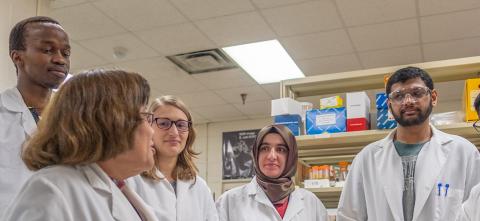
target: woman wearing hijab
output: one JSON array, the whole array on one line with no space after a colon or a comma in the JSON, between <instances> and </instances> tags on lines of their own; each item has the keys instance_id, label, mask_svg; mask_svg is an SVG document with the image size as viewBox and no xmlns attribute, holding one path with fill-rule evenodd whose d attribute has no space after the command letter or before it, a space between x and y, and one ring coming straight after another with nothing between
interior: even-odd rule
<instances>
[{"instance_id":1,"label":"woman wearing hijab","mask_svg":"<svg viewBox=\"0 0 480 221\"><path fill-rule=\"evenodd\" d=\"M194 129L191 115L185 104L180 100L170 95L166 95L154 100L150 106L149 111L154 114L154 132L153 141L156 149L155 160L155 166L150 170L127 181L137 193L154 209L158 220L167 221L217 221L218 217L212 195L205 181L197 175L198 171L196 166L193 160L197 154L193 149L196 133Z\"/></svg>"},{"instance_id":2,"label":"woman wearing hijab","mask_svg":"<svg viewBox=\"0 0 480 221\"><path fill-rule=\"evenodd\" d=\"M229 190L219 197L216 203L218 213L221 221L267 220L278 221L282 220L297 221L328 221L327 212L321 201L312 193L303 189L296 189L292 177L295 175L298 158L297 144L294 136L289 129L282 125L270 125L261 129L255 141L253 148L253 155L256 175L249 184Z\"/></svg>"}]
</instances>

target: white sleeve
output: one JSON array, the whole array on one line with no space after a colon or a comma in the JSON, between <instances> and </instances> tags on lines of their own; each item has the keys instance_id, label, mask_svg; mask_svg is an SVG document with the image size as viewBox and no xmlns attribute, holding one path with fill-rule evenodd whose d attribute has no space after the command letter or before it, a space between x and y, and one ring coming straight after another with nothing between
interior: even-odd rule
<instances>
[{"instance_id":1,"label":"white sleeve","mask_svg":"<svg viewBox=\"0 0 480 221\"><path fill-rule=\"evenodd\" d=\"M205 182L204 190L202 191L204 194L204 204L206 207L206 221L218 221L219 219L216 208L215 203L213 199L213 195L212 195L210 190L206 184Z\"/></svg>"},{"instance_id":2,"label":"white sleeve","mask_svg":"<svg viewBox=\"0 0 480 221\"><path fill-rule=\"evenodd\" d=\"M328 221L328 213L325 207L319 198L315 196L316 200L315 199L316 205L316 221Z\"/></svg>"},{"instance_id":3,"label":"white sleeve","mask_svg":"<svg viewBox=\"0 0 480 221\"><path fill-rule=\"evenodd\" d=\"M363 188L362 159L361 155L357 155L354 160L351 166L351 170L348 175L344 186L341 194L337 212L337 221L367 221L367 211L366 206L365 193Z\"/></svg>"},{"instance_id":4,"label":"white sleeve","mask_svg":"<svg viewBox=\"0 0 480 221\"><path fill-rule=\"evenodd\" d=\"M228 196L225 194L228 194L228 191L227 191L219 197L215 203L218 215L219 221L228 221Z\"/></svg>"},{"instance_id":5,"label":"white sleeve","mask_svg":"<svg viewBox=\"0 0 480 221\"><path fill-rule=\"evenodd\" d=\"M67 200L64 198L64 194L54 185L48 180L36 177L27 182L16 197L13 202L9 205L4 214L4 217L0 220L7 221L16 221L20 220L39 221L49 220L50 221L72 221L74 220L71 209L68 206Z\"/></svg>"}]
</instances>

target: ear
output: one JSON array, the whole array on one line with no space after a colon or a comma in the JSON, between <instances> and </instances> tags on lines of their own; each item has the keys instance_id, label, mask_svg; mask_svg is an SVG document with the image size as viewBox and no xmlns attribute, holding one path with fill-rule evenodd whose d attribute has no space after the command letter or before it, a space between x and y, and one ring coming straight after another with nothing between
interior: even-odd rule
<instances>
[{"instance_id":1,"label":"ear","mask_svg":"<svg viewBox=\"0 0 480 221\"><path fill-rule=\"evenodd\" d=\"M432 101L431 101L433 106L436 106L438 102L438 93L434 88L431 92L431 97Z\"/></svg>"},{"instance_id":2,"label":"ear","mask_svg":"<svg viewBox=\"0 0 480 221\"><path fill-rule=\"evenodd\" d=\"M23 58L21 52L22 51L17 50L13 50L10 52L10 56L13 63L14 63L18 70L18 68L22 63L23 65Z\"/></svg>"}]
</instances>

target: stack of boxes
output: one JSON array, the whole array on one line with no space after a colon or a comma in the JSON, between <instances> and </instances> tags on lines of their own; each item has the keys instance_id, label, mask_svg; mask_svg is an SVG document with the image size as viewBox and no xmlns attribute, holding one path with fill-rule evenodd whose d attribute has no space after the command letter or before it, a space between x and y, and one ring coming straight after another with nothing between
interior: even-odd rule
<instances>
[{"instance_id":1,"label":"stack of boxes","mask_svg":"<svg viewBox=\"0 0 480 221\"><path fill-rule=\"evenodd\" d=\"M377 118L377 125L376 125L378 129L392 129L396 127L397 126L397 122L396 122L391 114L388 109L387 100L388 96L384 93L378 93L377 95L376 93L376 98Z\"/></svg>"},{"instance_id":2,"label":"stack of boxes","mask_svg":"<svg viewBox=\"0 0 480 221\"><path fill-rule=\"evenodd\" d=\"M370 100L365 90L360 92L346 93L347 105L347 131L357 131L366 130L370 129Z\"/></svg>"},{"instance_id":3,"label":"stack of boxes","mask_svg":"<svg viewBox=\"0 0 480 221\"><path fill-rule=\"evenodd\" d=\"M302 107L301 103L290 98L282 98L278 99L272 100L271 105L271 114L274 118L274 124L279 124L284 125L290 129L292 133L296 136L300 135L300 128L302 128L302 116L301 118L302 111Z\"/></svg>"},{"instance_id":4,"label":"stack of boxes","mask_svg":"<svg viewBox=\"0 0 480 221\"><path fill-rule=\"evenodd\" d=\"M338 96L333 96L335 97L324 98L320 100L320 109L314 109L306 112L306 133L310 135L313 134L331 133L344 132L346 131L346 110L343 106L343 100Z\"/></svg>"}]
</instances>

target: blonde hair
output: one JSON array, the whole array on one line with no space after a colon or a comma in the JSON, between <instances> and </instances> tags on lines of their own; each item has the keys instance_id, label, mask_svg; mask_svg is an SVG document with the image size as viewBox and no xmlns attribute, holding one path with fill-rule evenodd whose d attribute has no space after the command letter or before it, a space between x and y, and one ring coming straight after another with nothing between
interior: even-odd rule
<instances>
[{"instance_id":1,"label":"blonde hair","mask_svg":"<svg viewBox=\"0 0 480 221\"><path fill-rule=\"evenodd\" d=\"M177 164L174 169L173 173L178 179L183 180L190 180L195 179L198 169L193 160L193 158L197 158L198 153L193 150L193 144L195 140L196 136L196 132L193 126L193 120L191 114L184 103L176 97L170 95L166 95L158 98L153 101L149 108L149 112L155 112L160 106L164 106L169 105L177 108L181 110L187 117L188 121L192 122L191 126L189 127L188 136L185 147L182 151L178 156ZM158 157L155 157L155 167L150 170L143 173L142 175L148 178L155 180L159 180L161 178L156 175L156 171L158 170ZM159 154L158 150L156 154Z\"/></svg>"},{"instance_id":2,"label":"blonde hair","mask_svg":"<svg viewBox=\"0 0 480 221\"><path fill-rule=\"evenodd\" d=\"M47 107L38 126L38 130L27 143L21 157L29 169L36 170L53 165L83 165L109 159L132 148L134 130L142 121L139 111L141 107L147 105L150 92L149 83L140 74L119 70L104 70L98 69L84 72L74 76L65 83L54 96Z\"/></svg>"}]
</instances>

